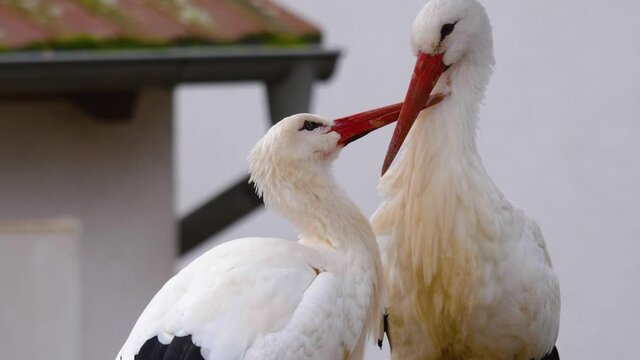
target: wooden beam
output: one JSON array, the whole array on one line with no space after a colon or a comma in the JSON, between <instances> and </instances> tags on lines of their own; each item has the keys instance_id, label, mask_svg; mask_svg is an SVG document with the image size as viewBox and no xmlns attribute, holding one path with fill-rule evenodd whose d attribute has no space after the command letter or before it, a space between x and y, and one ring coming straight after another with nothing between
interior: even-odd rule
<instances>
[{"instance_id":1,"label":"wooden beam","mask_svg":"<svg viewBox=\"0 0 640 360\"><path fill-rule=\"evenodd\" d=\"M131 120L134 114L138 97L138 90L131 89L129 90L95 91L83 92L61 93L37 93L15 94L5 94L0 92L0 101L5 101L21 103L26 103L55 101L63 99L68 100L92 118L99 121L112 122L125 122Z\"/></svg>"},{"instance_id":2,"label":"wooden beam","mask_svg":"<svg viewBox=\"0 0 640 360\"><path fill-rule=\"evenodd\" d=\"M252 185L249 184L249 178L246 177L228 189L186 216L181 220L179 225L180 237L180 253L183 254L194 248L209 238L257 208L262 205L262 201L256 194Z\"/></svg>"},{"instance_id":3,"label":"wooden beam","mask_svg":"<svg viewBox=\"0 0 640 360\"><path fill-rule=\"evenodd\" d=\"M132 119L135 111L138 95L137 91L102 91L100 92L90 92L76 93L69 96L72 102L84 112L94 119L107 122L125 122Z\"/></svg>"}]
</instances>

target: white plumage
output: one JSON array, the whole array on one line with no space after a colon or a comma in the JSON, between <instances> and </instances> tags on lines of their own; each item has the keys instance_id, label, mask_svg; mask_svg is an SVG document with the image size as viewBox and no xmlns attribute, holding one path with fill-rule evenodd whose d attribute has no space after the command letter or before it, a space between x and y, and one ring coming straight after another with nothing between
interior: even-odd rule
<instances>
[{"instance_id":1,"label":"white plumage","mask_svg":"<svg viewBox=\"0 0 640 360\"><path fill-rule=\"evenodd\" d=\"M409 115L410 101L422 102L417 91L435 91L449 95L440 104L421 113L408 135L406 148L401 160L381 179L380 188L386 200L373 217L374 230L379 236L389 295L389 331L393 359L541 359L552 351L558 334L560 307L559 285L542 235L537 224L507 200L489 177L478 154L475 139L477 115L494 63L490 24L484 9L476 0L431 0L421 11L413 25L412 42L419 59L397 127L410 126L418 112ZM403 140L402 131L397 129L386 164L390 162ZM442 76L428 79L425 64L433 66ZM434 88L429 80L438 81Z\"/></svg>"},{"instance_id":2,"label":"white plumage","mask_svg":"<svg viewBox=\"0 0 640 360\"><path fill-rule=\"evenodd\" d=\"M381 265L375 237L368 221L354 204L345 198L332 179L329 169L342 144L352 140L343 136L360 136L357 132L339 131L333 121L309 114L302 114L285 119L273 127L253 149L250 158L252 180L268 206L294 222L301 232L300 242L268 238L250 238L231 241L216 247L198 258L165 284L142 313L116 359L132 360L147 340L157 336L161 344L168 344L176 337L191 336L192 343L201 348L203 359L361 359L367 333L378 331L382 313L381 294ZM366 133L382 125L377 123L361 129Z\"/></svg>"}]
</instances>

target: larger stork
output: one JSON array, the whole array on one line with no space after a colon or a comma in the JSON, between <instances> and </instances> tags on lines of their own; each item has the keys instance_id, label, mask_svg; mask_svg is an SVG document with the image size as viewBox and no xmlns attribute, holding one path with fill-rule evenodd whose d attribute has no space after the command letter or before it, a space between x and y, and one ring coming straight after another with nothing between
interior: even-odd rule
<instances>
[{"instance_id":1,"label":"larger stork","mask_svg":"<svg viewBox=\"0 0 640 360\"><path fill-rule=\"evenodd\" d=\"M388 314L388 331L393 359L517 359L522 360L559 359L555 345L559 329L560 303L559 283L552 266L548 250L538 225L504 196L487 174L477 150L476 137L477 114L494 66L493 46L490 23L484 8L476 0L430 0L419 13L412 27L412 43L417 60L405 101L384 164L380 188L386 200L373 217L373 227L379 238L389 293ZM439 105L421 112L420 104L433 91L449 94ZM407 143L403 156L396 165L386 172L406 137Z\"/></svg>"}]
</instances>

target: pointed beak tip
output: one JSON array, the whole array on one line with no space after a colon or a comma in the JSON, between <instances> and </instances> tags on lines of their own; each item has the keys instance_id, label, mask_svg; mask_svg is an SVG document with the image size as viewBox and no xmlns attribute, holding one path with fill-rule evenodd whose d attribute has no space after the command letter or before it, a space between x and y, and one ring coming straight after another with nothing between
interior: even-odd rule
<instances>
[{"instance_id":1,"label":"pointed beak tip","mask_svg":"<svg viewBox=\"0 0 640 360\"><path fill-rule=\"evenodd\" d=\"M386 164L386 161L382 168L381 172L380 177L383 177L386 173L389 167L390 166Z\"/></svg>"},{"instance_id":2,"label":"pointed beak tip","mask_svg":"<svg viewBox=\"0 0 640 360\"><path fill-rule=\"evenodd\" d=\"M427 106L431 106L441 102L444 96L440 95L429 98L440 76L446 68L442 60L443 54L430 55L421 52L418 56L411 81L395 129L386 155L382 173L384 174L393 161L406 138L412 126L422 110Z\"/></svg>"}]
</instances>

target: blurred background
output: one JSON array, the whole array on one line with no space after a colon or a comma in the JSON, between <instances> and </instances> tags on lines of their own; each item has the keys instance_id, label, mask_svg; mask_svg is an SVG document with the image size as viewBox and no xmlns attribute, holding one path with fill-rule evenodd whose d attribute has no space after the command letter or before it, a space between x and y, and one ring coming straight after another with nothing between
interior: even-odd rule
<instances>
[{"instance_id":1,"label":"blurred background","mask_svg":"<svg viewBox=\"0 0 640 360\"><path fill-rule=\"evenodd\" d=\"M146 303L168 277L198 255L220 242L246 236L273 236L296 239L296 232L286 221L261 209L246 184L246 155L274 120L305 110L333 118L402 100L415 62L409 46L409 27L424 1L304 0L252 1L16 0L0 2L0 335L0 343L17 359L100 359L114 357ZM638 6L634 1L483 1L493 25L497 64L480 118L479 148L487 169L504 193L540 223L562 286L562 319L558 347L564 359L632 358L640 325L640 225L638 208L640 176L640 125L635 104L640 98L640 31L635 25ZM383 129L350 146L335 164L337 180L368 216L382 202L375 189L392 129ZM371 349L366 358L387 359L387 351Z\"/></svg>"}]
</instances>

